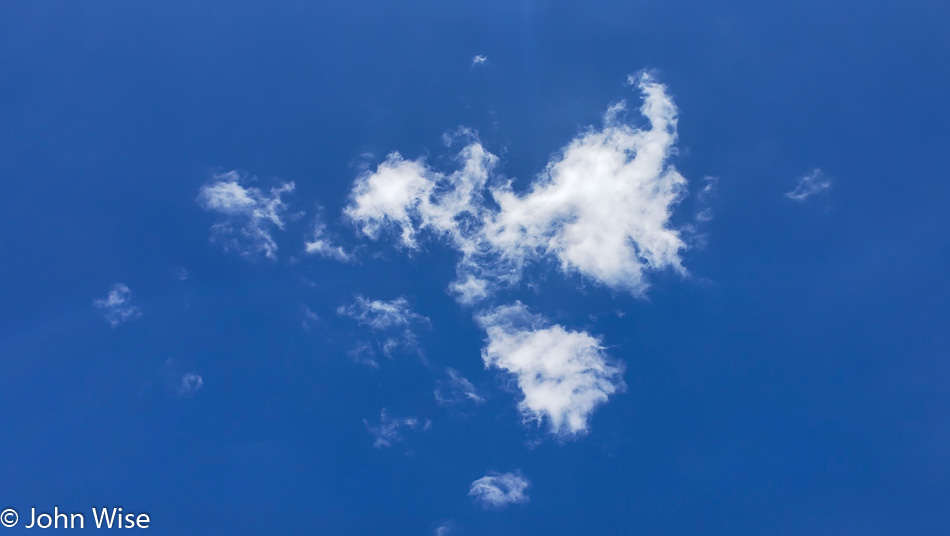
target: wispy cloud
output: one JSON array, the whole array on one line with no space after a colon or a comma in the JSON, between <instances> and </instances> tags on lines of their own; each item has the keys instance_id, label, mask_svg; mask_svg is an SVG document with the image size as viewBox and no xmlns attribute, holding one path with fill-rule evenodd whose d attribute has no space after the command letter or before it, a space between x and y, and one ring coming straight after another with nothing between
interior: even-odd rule
<instances>
[{"instance_id":1,"label":"wispy cloud","mask_svg":"<svg viewBox=\"0 0 950 536\"><path fill-rule=\"evenodd\" d=\"M709 205L717 189L719 181L719 177L709 176L703 177L704 185L697 194L697 198L700 209L694 218L701 223L710 222L713 218L713 212Z\"/></svg>"},{"instance_id":2,"label":"wispy cloud","mask_svg":"<svg viewBox=\"0 0 950 536\"><path fill-rule=\"evenodd\" d=\"M274 229L282 230L285 226L283 219L286 207L281 197L294 190L294 182L281 182L266 192L257 187L244 185L255 180L235 171L213 175L211 182L201 187L197 200L202 209L219 214L219 220L211 228L211 240L222 243L226 250L235 251L247 258L262 256L275 260L278 247L272 235Z\"/></svg>"},{"instance_id":3,"label":"wispy cloud","mask_svg":"<svg viewBox=\"0 0 950 536\"><path fill-rule=\"evenodd\" d=\"M393 328L409 328L415 324L429 324L429 319L412 311L406 298L400 297L389 301L379 300L371 300L361 295L356 295L354 303L338 308L338 314L352 318L376 331L383 331Z\"/></svg>"},{"instance_id":4,"label":"wispy cloud","mask_svg":"<svg viewBox=\"0 0 950 536\"><path fill-rule=\"evenodd\" d=\"M388 301L380 300L372 300L357 294L350 305L341 305L337 310L338 315L355 319L360 325L368 327L377 337L376 345L386 358L392 358L397 351L412 352L424 357L416 335L416 328L432 326L428 318L412 311L409 307L409 300L403 297ZM376 353L368 342L358 342L349 355L354 361L375 367L379 366L375 358Z\"/></svg>"},{"instance_id":5,"label":"wispy cloud","mask_svg":"<svg viewBox=\"0 0 950 536\"><path fill-rule=\"evenodd\" d=\"M320 321L320 317L307 305L301 305L301 312L303 317L301 325L304 330L309 331L314 325Z\"/></svg>"},{"instance_id":6,"label":"wispy cloud","mask_svg":"<svg viewBox=\"0 0 950 536\"><path fill-rule=\"evenodd\" d=\"M94 306L102 311L103 316L112 327L116 327L124 322L141 317L141 310L136 306L131 305L132 292L129 287L122 283L115 283L108 293L107 297L102 299L97 299L93 301Z\"/></svg>"},{"instance_id":7,"label":"wispy cloud","mask_svg":"<svg viewBox=\"0 0 950 536\"><path fill-rule=\"evenodd\" d=\"M821 169L816 169L811 172L799 178L795 188L791 191L784 193L785 197L797 202L803 202L815 195L829 190L832 186L832 179L825 174Z\"/></svg>"},{"instance_id":8,"label":"wispy cloud","mask_svg":"<svg viewBox=\"0 0 950 536\"><path fill-rule=\"evenodd\" d=\"M490 185L498 158L486 150L472 131L461 131L457 137L467 141L456 157L459 169L448 174L430 167L424 159L408 160L394 152L374 170L357 177L345 214L367 236L376 240L386 228L398 229L401 245L416 250L420 234L425 231L449 241L460 253L457 281L449 287L462 303L472 304L492 294L492 284L517 282L525 265L546 257L555 257L562 272L580 274L609 287L640 295L648 289L645 272L669 268L685 275L680 254L686 247L678 231L670 226L672 211L684 194L686 181L667 160L675 153L677 110L663 85L646 75L631 79L644 97L640 112L649 121L649 128L637 128L626 120L626 103L613 104L606 112L602 129L587 129L561 150L523 193L516 192L510 182Z\"/></svg>"},{"instance_id":9,"label":"wispy cloud","mask_svg":"<svg viewBox=\"0 0 950 536\"><path fill-rule=\"evenodd\" d=\"M493 289L490 283L485 277L471 273L460 273L459 278L450 284L448 290L460 303L467 305L472 305L482 301L488 297L493 293ZM465 266L460 268L460 272L466 271L470 272L474 270L474 266ZM478 271L484 272L487 270L479 270Z\"/></svg>"},{"instance_id":10,"label":"wispy cloud","mask_svg":"<svg viewBox=\"0 0 950 536\"><path fill-rule=\"evenodd\" d=\"M182 396L189 397L193 395L204 386L204 381L201 375L194 373L186 373L181 379L178 392Z\"/></svg>"},{"instance_id":11,"label":"wispy cloud","mask_svg":"<svg viewBox=\"0 0 950 536\"><path fill-rule=\"evenodd\" d=\"M705 229L714 218L715 214L712 205L719 182L719 177L705 176L703 180L703 185L696 194L695 211L692 223L685 223L681 229L681 234L689 247L702 249L706 247L708 240Z\"/></svg>"},{"instance_id":12,"label":"wispy cloud","mask_svg":"<svg viewBox=\"0 0 950 536\"><path fill-rule=\"evenodd\" d=\"M203 376L195 372L189 371L184 373L184 370L174 358L167 358L162 365L161 374L163 376L165 385L169 395L185 398L189 398L193 396L204 387L205 383Z\"/></svg>"},{"instance_id":13,"label":"wispy cloud","mask_svg":"<svg viewBox=\"0 0 950 536\"><path fill-rule=\"evenodd\" d=\"M422 420L415 417L401 418L394 418L389 416L385 408L380 411L380 422L373 424L364 419L364 424L369 432L374 436L374 448L380 448L389 447L396 443L403 441L402 431L406 429L411 430L423 431L429 429L431 425L431 421L427 420Z\"/></svg>"},{"instance_id":14,"label":"wispy cloud","mask_svg":"<svg viewBox=\"0 0 950 536\"><path fill-rule=\"evenodd\" d=\"M378 300L371 300L363 296L357 295L351 305L341 305L337 310L337 315L350 317L355 320L361 325L365 326L378 333L390 334L383 348L402 344L415 347L416 341L415 326L430 326L429 319L412 311L409 307L409 300L403 297L388 301Z\"/></svg>"},{"instance_id":15,"label":"wispy cloud","mask_svg":"<svg viewBox=\"0 0 950 536\"><path fill-rule=\"evenodd\" d=\"M318 219L315 223L313 231L310 238L304 244L306 253L336 260L340 262L350 262L354 260L353 254L348 252L341 246L335 244L328 235L326 224L325 224Z\"/></svg>"},{"instance_id":16,"label":"wispy cloud","mask_svg":"<svg viewBox=\"0 0 950 536\"><path fill-rule=\"evenodd\" d=\"M488 62L488 58L486 56L479 54L480 55L475 55L472 59L472 66L484 65Z\"/></svg>"},{"instance_id":17,"label":"wispy cloud","mask_svg":"<svg viewBox=\"0 0 950 536\"><path fill-rule=\"evenodd\" d=\"M474 385L457 370L450 368L446 368L446 378L437 382L437 387L434 392L437 402L441 405L455 405L467 402L479 404L485 401L483 397L479 394Z\"/></svg>"},{"instance_id":18,"label":"wispy cloud","mask_svg":"<svg viewBox=\"0 0 950 536\"><path fill-rule=\"evenodd\" d=\"M358 341L348 352L348 356L356 363L368 366L374 369L379 369L379 364L376 358L376 353L371 344L365 341Z\"/></svg>"},{"instance_id":19,"label":"wispy cloud","mask_svg":"<svg viewBox=\"0 0 950 536\"><path fill-rule=\"evenodd\" d=\"M486 507L500 508L512 504L518 504L528 502L529 498L525 491L531 484L519 471L514 472L500 473L492 472L485 476L474 481L471 485L468 495L472 497Z\"/></svg>"},{"instance_id":20,"label":"wispy cloud","mask_svg":"<svg viewBox=\"0 0 950 536\"><path fill-rule=\"evenodd\" d=\"M549 325L542 317L530 313L524 305L518 302L513 305L498 307L478 317L479 322L487 332L488 344L481 354L486 367L497 367L513 375L524 396L519 407L525 419L540 424L547 421L549 432L563 438L570 438L588 432L590 416L597 406L606 402L611 395L625 388L622 363L612 361L606 354L600 341L586 332L568 330L559 325Z\"/></svg>"}]
</instances>

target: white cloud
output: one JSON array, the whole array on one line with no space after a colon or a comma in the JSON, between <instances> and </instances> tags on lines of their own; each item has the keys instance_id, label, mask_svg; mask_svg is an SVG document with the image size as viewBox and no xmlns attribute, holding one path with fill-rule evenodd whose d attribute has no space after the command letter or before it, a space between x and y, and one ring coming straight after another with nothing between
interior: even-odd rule
<instances>
[{"instance_id":1,"label":"white cloud","mask_svg":"<svg viewBox=\"0 0 950 536\"><path fill-rule=\"evenodd\" d=\"M130 304L132 293L128 286L122 283L115 283L105 299L97 299L93 301L94 306L102 311L105 319L113 328L127 321L137 318L141 316L141 312L139 308Z\"/></svg>"},{"instance_id":2,"label":"white cloud","mask_svg":"<svg viewBox=\"0 0 950 536\"><path fill-rule=\"evenodd\" d=\"M252 179L247 179L237 171L231 171L214 175L211 182L201 187L197 200L200 206L206 210L218 213L221 219L211 227L211 240L220 241L226 249L236 251L242 255L249 258L261 255L272 259L276 259L277 245L272 236L273 229L284 229L283 216L286 208L281 196L294 190L294 182L283 182L266 192L256 187L242 185Z\"/></svg>"},{"instance_id":3,"label":"white cloud","mask_svg":"<svg viewBox=\"0 0 950 536\"><path fill-rule=\"evenodd\" d=\"M447 379L439 381L435 393L435 398L440 405L453 405L468 402L479 404L485 401L483 397L479 395L474 385L457 370L450 368L446 368Z\"/></svg>"},{"instance_id":4,"label":"white cloud","mask_svg":"<svg viewBox=\"0 0 950 536\"><path fill-rule=\"evenodd\" d=\"M395 443L404 441L400 431L404 429L417 430L428 430L431 425L431 421L427 420L423 421L415 417L403 418L396 418L390 417L384 407L380 413L380 422L377 424L371 424L364 418L364 424L369 432L375 437L374 446L376 448L388 447Z\"/></svg>"},{"instance_id":5,"label":"white cloud","mask_svg":"<svg viewBox=\"0 0 950 536\"><path fill-rule=\"evenodd\" d=\"M320 318L310 307L306 305L302 305L301 308L303 319L301 324L303 329L309 331L313 325L319 322Z\"/></svg>"},{"instance_id":6,"label":"white cloud","mask_svg":"<svg viewBox=\"0 0 950 536\"><path fill-rule=\"evenodd\" d=\"M376 354L371 344L365 341L358 341L348 353L348 355L355 363L362 364L374 369L379 369L379 364L376 358Z\"/></svg>"},{"instance_id":7,"label":"white cloud","mask_svg":"<svg viewBox=\"0 0 950 536\"><path fill-rule=\"evenodd\" d=\"M699 198L701 202L706 202L710 196L714 194L719 182L719 177L713 176L705 176L703 180L705 184L698 194Z\"/></svg>"},{"instance_id":8,"label":"white cloud","mask_svg":"<svg viewBox=\"0 0 950 536\"><path fill-rule=\"evenodd\" d=\"M695 222L684 224L681 229L681 234L690 248L704 249L709 241L704 229L715 218L715 212L711 205L715 196L719 181L719 177L705 176L703 180L704 184L698 191L696 195L695 212L693 218Z\"/></svg>"},{"instance_id":9,"label":"white cloud","mask_svg":"<svg viewBox=\"0 0 950 536\"><path fill-rule=\"evenodd\" d=\"M353 255L347 252L340 246L334 244L327 234L326 225L318 220L314 225L314 229L311 238L305 242L305 252L311 254L333 259L342 262L351 262L353 259Z\"/></svg>"},{"instance_id":10,"label":"white cloud","mask_svg":"<svg viewBox=\"0 0 950 536\"><path fill-rule=\"evenodd\" d=\"M394 152L373 172L368 172L358 177L351 194L352 202L345 208L345 214L359 225L360 230L366 235L374 239L378 238L380 229L388 222L400 226L402 242L408 247L415 248L414 229L410 215L423 197L428 197L434 185L426 176L426 170L421 162L404 160L399 153Z\"/></svg>"},{"instance_id":11,"label":"white cloud","mask_svg":"<svg viewBox=\"0 0 950 536\"><path fill-rule=\"evenodd\" d=\"M348 306L341 306L338 310L339 315L352 317L361 324L369 327L374 330L383 331L393 328L407 328L416 323L429 324L429 319L412 311L409 307L408 300L403 296L390 301L370 300L360 295L356 295L354 303Z\"/></svg>"},{"instance_id":12,"label":"white cloud","mask_svg":"<svg viewBox=\"0 0 950 536\"><path fill-rule=\"evenodd\" d=\"M645 272L670 268L685 275L680 253L686 246L678 231L670 226L671 211L683 195L686 180L667 162L675 151L677 110L663 85L644 75L634 80L644 97L640 112L649 121L649 128L636 128L624 120L625 103L612 104L605 115L603 128L584 131L553 158L525 192L517 192L510 183L488 184L499 158L485 150L473 132L462 130L458 136L469 140L456 158L460 168L449 175L429 167L422 158L411 162L394 152L375 169L358 177L345 213L367 237L377 239L384 228L398 228L402 245L417 250L419 234L426 231L450 241L461 254L457 281L449 287L462 303L473 304L491 294L493 283L515 283L525 265L549 256L556 258L563 273L579 273L604 285L640 295L648 288ZM495 206L490 207L483 198L489 193Z\"/></svg>"},{"instance_id":13,"label":"white cloud","mask_svg":"<svg viewBox=\"0 0 950 536\"><path fill-rule=\"evenodd\" d=\"M696 213L695 218L698 222L702 223L706 223L713 220L714 214L712 209L707 207L703 209Z\"/></svg>"},{"instance_id":14,"label":"white cloud","mask_svg":"<svg viewBox=\"0 0 950 536\"><path fill-rule=\"evenodd\" d=\"M784 194L787 198L797 202L804 202L810 197L830 189L832 185L831 177L827 177L821 169L816 169L809 173L799 178L795 188L791 191Z\"/></svg>"},{"instance_id":15,"label":"white cloud","mask_svg":"<svg viewBox=\"0 0 950 536\"><path fill-rule=\"evenodd\" d=\"M487 332L488 344L481 354L486 367L497 367L513 375L525 398L518 405L526 421L547 422L550 432L561 437L572 437L588 432L588 422L595 408L608 400L609 396L625 388L622 363L612 361L606 354L600 341L586 332L568 330L559 325L549 325L542 317L530 313L524 305L519 302L513 305L498 307L478 317L479 322Z\"/></svg>"},{"instance_id":16,"label":"white cloud","mask_svg":"<svg viewBox=\"0 0 950 536\"><path fill-rule=\"evenodd\" d=\"M510 504L518 504L528 502L529 498L525 492L531 483L518 471L514 473L509 472L500 474L492 472L485 476L474 481L471 485L468 495L474 498L486 507L504 507Z\"/></svg>"},{"instance_id":17,"label":"white cloud","mask_svg":"<svg viewBox=\"0 0 950 536\"><path fill-rule=\"evenodd\" d=\"M384 355L391 358L394 350L401 348L419 351L415 330L416 326L431 326L429 319L412 311L406 298L400 297L390 301L372 300L357 294L353 304L340 306L337 311L338 315L353 318L360 324L383 336L378 344ZM357 360L365 362L366 350L373 351L366 345L358 345ZM369 362L376 362L370 357Z\"/></svg>"},{"instance_id":18,"label":"white cloud","mask_svg":"<svg viewBox=\"0 0 950 536\"><path fill-rule=\"evenodd\" d=\"M525 195L519 195L509 187L495 189L492 193L500 208L486 227L486 235L490 243L509 258L519 260L540 251L557 256L564 272L576 271L609 286L640 294L647 288L643 272L653 269L672 268L683 273L679 252L685 247L677 232L669 227L671 209L683 195L685 179L667 163L676 138L677 110L663 86L643 75L637 82L645 98L640 110L650 123L650 129L636 129L621 120L626 105L621 102L608 108L602 130L591 130L574 139L546 168Z\"/></svg>"},{"instance_id":19,"label":"white cloud","mask_svg":"<svg viewBox=\"0 0 950 536\"><path fill-rule=\"evenodd\" d=\"M488 58L486 56L482 55L478 54L480 55L475 55L472 59L472 66L476 66L485 64L488 62Z\"/></svg>"},{"instance_id":20,"label":"white cloud","mask_svg":"<svg viewBox=\"0 0 950 536\"><path fill-rule=\"evenodd\" d=\"M488 152L476 140L462 149L457 158L462 168L449 175L430 169L423 160L407 161L397 152L391 153L375 172L367 172L357 178L351 196L351 201L344 211L345 215L357 224L363 233L373 239L377 238L382 228L393 225L399 228L402 244L409 249L418 249L416 234L421 230L426 229L449 238L464 252L473 246L470 229L478 226L478 220L482 213L482 196L491 170L497 162L497 157ZM471 131L463 131L461 135L467 137L475 136Z\"/></svg>"},{"instance_id":21,"label":"white cloud","mask_svg":"<svg viewBox=\"0 0 950 536\"><path fill-rule=\"evenodd\" d=\"M719 177L707 176L703 178L705 184L699 191L697 195L698 204L702 207L695 216L696 220L701 223L705 223L710 221L714 218L713 210L709 206L711 199L714 195L719 182Z\"/></svg>"},{"instance_id":22,"label":"white cloud","mask_svg":"<svg viewBox=\"0 0 950 536\"><path fill-rule=\"evenodd\" d=\"M451 528L448 524L444 524L437 527L434 532L434 536L448 536L451 532Z\"/></svg>"},{"instance_id":23,"label":"white cloud","mask_svg":"<svg viewBox=\"0 0 950 536\"><path fill-rule=\"evenodd\" d=\"M188 279L190 274L189 274L188 270L183 267L180 267L176 269L176 276L180 281L184 281Z\"/></svg>"},{"instance_id":24,"label":"white cloud","mask_svg":"<svg viewBox=\"0 0 950 536\"><path fill-rule=\"evenodd\" d=\"M401 245L411 250L419 249L418 235L425 231L448 241L463 255L458 266L459 278L449 289L462 303L473 304L491 294L489 280L513 280L513 275L504 273L508 270L482 237L484 222L488 215L484 202L489 177L499 159L480 144L473 131L461 129L449 143L462 139L468 142L455 157L460 169L448 174L432 169L421 159L414 161L405 160L397 153L393 153L373 171L368 171L356 179L349 203L344 212L363 234L373 239L378 239L383 229L398 229Z\"/></svg>"},{"instance_id":25,"label":"white cloud","mask_svg":"<svg viewBox=\"0 0 950 536\"><path fill-rule=\"evenodd\" d=\"M460 274L459 279L449 285L449 292L454 295L459 302L466 305L472 305L485 299L491 294L492 290L487 280L469 273Z\"/></svg>"},{"instance_id":26,"label":"white cloud","mask_svg":"<svg viewBox=\"0 0 950 536\"><path fill-rule=\"evenodd\" d=\"M179 394L183 396L191 396L203 387L204 383L202 376L194 373L186 373L182 378L179 387Z\"/></svg>"}]
</instances>

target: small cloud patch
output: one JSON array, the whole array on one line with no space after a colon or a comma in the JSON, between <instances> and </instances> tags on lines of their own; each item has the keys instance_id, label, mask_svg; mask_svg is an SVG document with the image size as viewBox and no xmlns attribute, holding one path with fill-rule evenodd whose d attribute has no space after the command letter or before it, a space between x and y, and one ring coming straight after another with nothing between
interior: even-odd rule
<instances>
[{"instance_id":1,"label":"small cloud patch","mask_svg":"<svg viewBox=\"0 0 950 536\"><path fill-rule=\"evenodd\" d=\"M589 431L589 421L595 409L615 393L625 389L622 363L611 360L606 354L600 340L586 332L569 330L559 325L551 325L541 316L530 313L522 303L495 308L477 318L486 331L489 342L481 354L486 366L498 368L514 376L523 395L519 408L525 420L539 423L546 422L551 433L562 438L573 438Z\"/></svg>"},{"instance_id":2,"label":"small cloud patch","mask_svg":"<svg viewBox=\"0 0 950 536\"><path fill-rule=\"evenodd\" d=\"M188 397L192 396L204 386L204 381L201 375L193 373L185 373L181 380L178 391L181 396Z\"/></svg>"},{"instance_id":3,"label":"small cloud patch","mask_svg":"<svg viewBox=\"0 0 950 536\"><path fill-rule=\"evenodd\" d=\"M374 436L374 447L378 449L389 447L396 443L403 441L402 431L407 430L412 430L423 431L427 430L431 427L431 423L428 419L424 421L415 417L401 418L394 418L389 416L385 408L380 411L380 420L378 424L372 424L368 421L364 419L364 424L369 432Z\"/></svg>"},{"instance_id":4,"label":"small cloud patch","mask_svg":"<svg viewBox=\"0 0 950 536\"><path fill-rule=\"evenodd\" d=\"M332 241L328 234L327 225L318 219L314 224L314 228L310 239L306 241L304 245L306 254L315 255L346 263L354 261L354 255Z\"/></svg>"},{"instance_id":5,"label":"small cloud patch","mask_svg":"<svg viewBox=\"0 0 950 536\"><path fill-rule=\"evenodd\" d=\"M217 213L220 219L211 227L211 240L222 244L226 251L234 251L247 258L255 258L261 256L271 259L276 259L278 247L272 235L274 230L284 230L286 205L281 197L294 191L294 182L282 182L266 191L248 184L255 181L254 177L249 178L236 171L229 172L214 175L211 182L201 187L197 200L198 204L207 211Z\"/></svg>"},{"instance_id":6,"label":"small cloud patch","mask_svg":"<svg viewBox=\"0 0 950 536\"><path fill-rule=\"evenodd\" d=\"M529 498L525 490L530 486L530 482L518 471L498 474L493 472L472 482L468 495L487 508L501 508L513 504L519 504L528 502Z\"/></svg>"},{"instance_id":7,"label":"small cloud patch","mask_svg":"<svg viewBox=\"0 0 950 536\"><path fill-rule=\"evenodd\" d=\"M113 328L126 322L141 317L141 310L136 306L131 305L132 292L129 287L122 283L116 283L110 290L106 298L94 300L93 304L96 308L101 310L103 315L106 320Z\"/></svg>"},{"instance_id":8,"label":"small cloud patch","mask_svg":"<svg viewBox=\"0 0 950 536\"><path fill-rule=\"evenodd\" d=\"M435 399L441 405L446 406L467 403L479 404L484 402L485 400L478 392L473 384L458 371L452 368L446 368L446 379L438 381L435 391Z\"/></svg>"},{"instance_id":9,"label":"small cloud patch","mask_svg":"<svg viewBox=\"0 0 950 536\"><path fill-rule=\"evenodd\" d=\"M341 316L352 318L362 325L367 327L381 338L377 340L377 345L386 357L391 358L397 350L412 351L421 354L415 331L418 326L431 326L429 319L412 311L406 298L401 297L388 301L368 299L360 295L356 295L354 303L338 307L337 313ZM367 348L362 348L359 353L365 356Z\"/></svg>"},{"instance_id":10,"label":"small cloud patch","mask_svg":"<svg viewBox=\"0 0 950 536\"><path fill-rule=\"evenodd\" d=\"M793 190L785 193L785 197L797 202L802 203L813 196L830 190L832 186L832 179L825 174L821 169L815 169L810 173L803 176L798 179L796 186Z\"/></svg>"}]
</instances>

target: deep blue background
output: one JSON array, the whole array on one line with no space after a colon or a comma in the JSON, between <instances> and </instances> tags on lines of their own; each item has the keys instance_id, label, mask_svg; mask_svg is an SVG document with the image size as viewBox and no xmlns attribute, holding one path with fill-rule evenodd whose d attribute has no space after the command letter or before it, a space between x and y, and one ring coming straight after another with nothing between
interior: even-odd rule
<instances>
[{"instance_id":1,"label":"deep blue background","mask_svg":"<svg viewBox=\"0 0 950 536\"><path fill-rule=\"evenodd\" d=\"M950 7L941 2L599 2L470 2L1 2L0 39L0 507L78 510L106 504L151 513L156 534L428 534L448 520L460 534L894 534L950 533L950 329L950 218L947 213L950 124ZM482 332L443 290L454 276L454 254L437 244L411 259L383 243L367 246L385 257L348 266L301 255L317 204L347 247L359 242L337 217L361 163L393 151L445 161L440 134L463 124L478 129L487 148L503 157L503 172L524 184L585 125L596 124L610 101L636 98L623 83L628 73L653 68L681 108L680 151L675 163L697 192L706 174L719 177L706 244L685 254L691 278L659 274L647 302L548 272L540 292L510 293L559 323L597 333L627 365L628 390L595 413L591 435L563 445L523 426L502 378L481 365ZM194 204L198 188L218 169L241 169L266 180L295 180L292 211L308 211L278 235L280 261L249 263L208 243L213 217ZM353 363L346 353L366 332L334 311L357 292L382 300L404 295L434 326L419 333L429 367L410 354L383 361L378 372ZM489 471L520 469L532 482L530 503L487 512L466 496L469 483ZM458 368L490 398L471 415L438 407L431 394L443 365ZM389 449L375 450L362 419L376 419L383 406L393 415L432 418L433 428ZM117 280L130 286L143 317L112 330L91 305ZM835 178L832 190L798 205L781 196L816 166ZM176 397L173 375L202 373L206 387L191 398ZM676 221L686 223L699 207L695 194L682 203ZM301 328L305 304L322 317L309 331ZM489 64L472 69L473 55L485 54ZM192 277L178 282L176 268L186 267Z\"/></svg>"}]
</instances>

